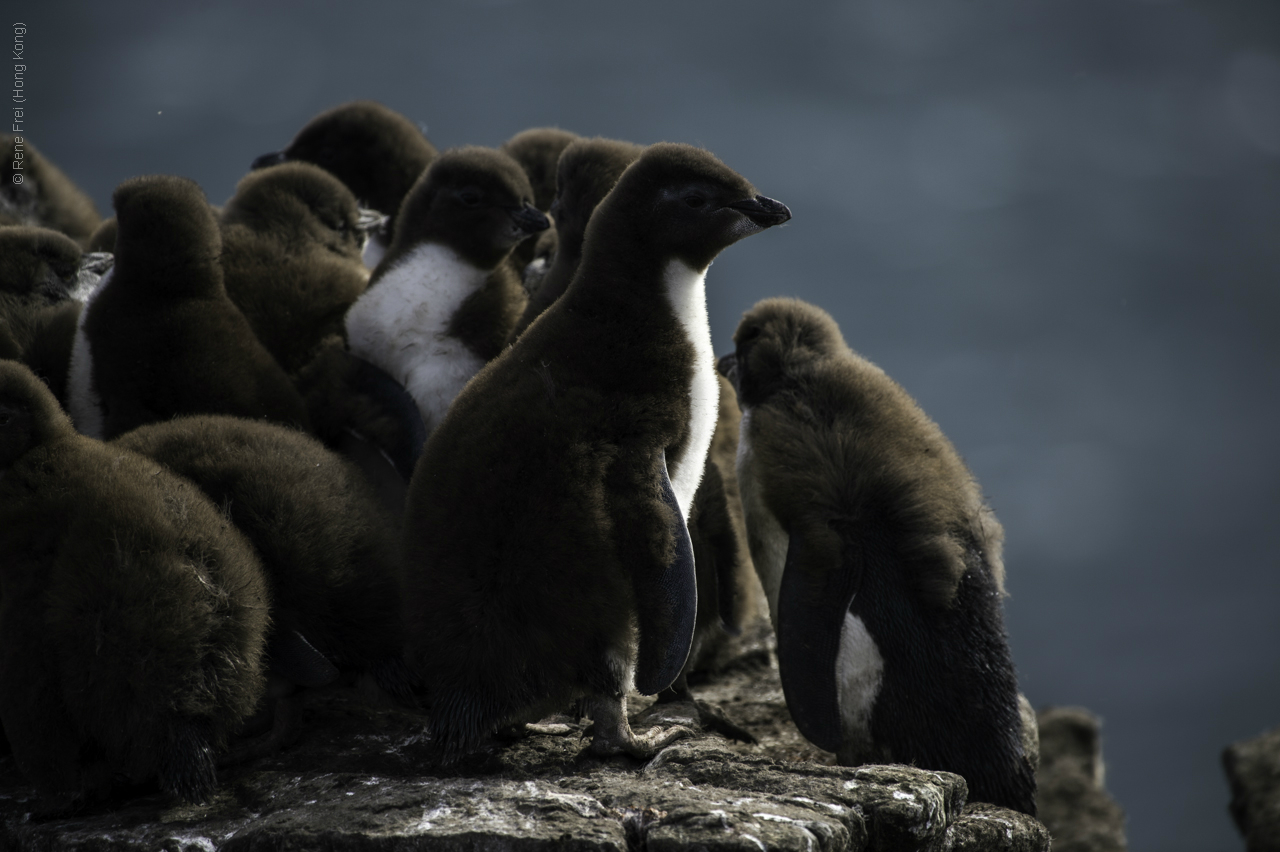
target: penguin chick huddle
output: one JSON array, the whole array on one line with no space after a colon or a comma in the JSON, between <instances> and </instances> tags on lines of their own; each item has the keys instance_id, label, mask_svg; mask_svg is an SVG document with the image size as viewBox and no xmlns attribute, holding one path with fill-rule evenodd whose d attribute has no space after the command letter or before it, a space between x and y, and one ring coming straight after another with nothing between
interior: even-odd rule
<instances>
[{"instance_id":1,"label":"penguin chick huddle","mask_svg":"<svg viewBox=\"0 0 1280 852\"><path fill-rule=\"evenodd\" d=\"M497 147L438 150L403 116L369 101L320 113L282 150L260 157L221 210L186 178L147 175L121 183L106 221L60 171L42 159L20 196L0 198L0 723L17 762L55 810L148 784L195 803L214 794L218 766L266 753L297 738L295 692L340 683L422 710L441 762L456 762L497 735L540 731L545 717L572 711L592 719L591 753L646 758L693 731L685 727L632 731L626 707L629 693L692 701L688 676L707 667L767 598L787 705L801 733L844 763L897 762L963 774L974 798L1034 814L1035 730L1017 686L1002 624L1002 532L952 445L897 384L848 348L829 314L795 299L765 300L743 316L732 353L716 361L706 311L707 267L732 243L789 221L792 213L705 150L682 144L637 145L538 127ZM750 741L719 709L694 701L702 726Z\"/></svg>"}]
</instances>

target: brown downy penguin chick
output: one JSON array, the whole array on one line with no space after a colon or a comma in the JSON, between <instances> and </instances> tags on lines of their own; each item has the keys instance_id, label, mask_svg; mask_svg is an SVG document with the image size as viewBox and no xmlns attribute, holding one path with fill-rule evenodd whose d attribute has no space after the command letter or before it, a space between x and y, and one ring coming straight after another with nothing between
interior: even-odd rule
<instances>
[{"instance_id":1,"label":"brown downy penguin chick","mask_svg":"<svg viewBox=\"0 0 1280 852\"><path fill-rule=\"evenodd\" d=\"M0 188L0 225L26 225L43 227L63 233L84 247L102 219L91 199L48 159L39 153L25 136L0 134L0 149L4 152L3 161L14 164L13 174L22 178L21 182L7 180Z\"/></svg>"},{"instance_id":2,"label":"brown downy penguin chick","mask_svg":"<svg viewBox=\"0 0 1280 852\"><path fill-rule=\"evenodd\" d=\"M104 266L109 267L110 255L82 253L79 245L68 236L48 228L19 227L0 227L0 328L5 329L16 350L10 357L25 362L48 386L65 406L67 376L77 320L83 304L80 300L97 282Z\"/></svg>"},{"instance_id":3,"label":"brown downy penguin chick","mask_svg":"<svg viewBox=\"0 0 1280 852\"><path fill-rule=\"evenodd\" d=\"M371 278L368 288L347 313L346 328L350 352L381 369L406 389L416 402L428 434L436 427L458 392L485 363L498 355L525 305L524 291L511 269L502 263L516 244L547 228L548 218L533 207L529 181L516 162L499 151L474 146L444 151L430 166L407 197L398 217L393 243Z\"/></svg>"},{"instance_id":4,"label":"brown downy penguin chick","mask_svg":"<svg viewBox=\"0 0 1280 852\"><path fill-rule=\"evenodd\" d=\"M627 142L599 138L575 140L563 150L556 173L556 194L551 206L551 214L556 226L556 252L536 290L532 291L526 307L510 337L512 342L550 305L563 294L581 261L584 237L592 212L613 187L622 173L644 151L643 147Z\"/></svg>"},{"instance_id":5,"label":"brown downy penguin chick","mask_svg":"<svg viewBox=\"0 0 1280 852\"><path fill-rule=\"evenodd\" d=\"M697 587L685 518L703 469L716 417L717 393L703 279L711 260L727 245L790 218L786 206L757 194L751 185L708 152L686 145L660 144L649 149L626 172L591 220L580 270L566 293L514 344L472 379L427 443L411 483L405 521L407 655L431 695L431 724L435 741L448 759L469 752L498 728L538 719L579 699L594 722L593 752L647 756L688 731L677 729L635 736L626 717L626 695L631 685L652 695L671 685L686 661L693 632Z\"/></svg>"},{"instance_id":6,"label":"brown downy penguin chick","mask_svg":"<svg viewBox=\"0 0 1280 852\"><path fill-rule=\"evenodd\" d=\"M308 163L288 163L251 172L242 180L221 214L222 262L227 293L247 319L259 339L290 376L295 374L314 356L321 341L332 334L342 334L345 311L364 292L369 276L360 259L368 230L381 221L382 216L361 210L349 189L333 175Z\"/></svg>"},{"instance_id":7,"label":"brown downy penguin chick","mask_svg":"<svg viewBox=\"0 0 1280 852\"><path fill-rule=\"evenodd\" d=\"M958 773L967 779L971 798L1035 815L1035 773L1024 745L1016 679L1002 623L1002 532L973 478L939 428L893 380L847 347L835 322L823 310L794 299L770 299L747 311L735 334L736 353L721 360L721 368L735 384L742 412L738 471L753 560L769 600L782 683L789 710L802 734L846 765L893 762Z\"/></svg>"},{"instance_id":8,"label":"brown downy penguin chick","mask_svg":"<svg viewBox=\"0 0 1280 852\"><path fill-rule=\"evenodd\" d=\"M0 362L0 717L18 763L54 809L105 794L117 775L136 782L157 778L165 791L193 803L207 800L216 785L215 755L254 708L264 687L263 648L269 621L269 600L259 564L250 544L196 487L142 456L77 434L48 389L23 365Z\"/></svg>"},{"instance_id":9,"label":"brown downy penguin chick","mask_svg":"<svg viewBox=\"0 0 1280 852\"><path fill-rule=\"evenodd\" d=\"M281 367L260 343L246 319L227 296L220 263L221 241L215 216L198 186L188 179L166 176L148 176L124 181L113 194L119 230L115 266L102 280L81 315L72 354L68 396L69 410L80 432L108 439L142 425L184 414L219 413L271 421L301 429L309 425L304 403Z\"/></svg>"},{"instance_id":10,"label":"brown downy penguin chick","mask_svg":"<svg viewBox=\"0 0 1280 852\"><path fill-rule=\"evenodd\" d=\"M256 169L291 161L311 163L333 174L349 188L361 205L390 217L381 230L372 237L365 246L364 263L369 269L376 268L394 233L397 213L410 189L437 154L437 150L414 123L396 111L373 101L354 101L325 111L309 121L286 148L257 158L252 165Z\"/></svg>"},{"instance_id":11,"label":"brown downy penguin chick","mask_svg":"<svg viewBox=\"0 0 1280 852\"><path fill-rule=\"evenodd\" d=\"M528 176L534 195L533 204L539 210L547 214L556 195L557 163L565 148L579 138L577 134L557 128L545 127L524 130L502 144L499 149L514 159ZM521 278L525 269L535 256L538 241L530 240L516 246L508 262Z\"/></svg>"},{"instance_id":12,"label":"brown downy penguin chick","mask_svg":"<svg viewBox=\"0 0 1280 852\"><path fill-rule=\"evenodd\" d=\"M228 516L258 550L271 594L273 628L267 647L272 670L297 686L322 686L340 672L369 673L390 694L403 699L410 693L401 657L403 633L399 617L400 583L398 528L394 520L382 511L357 469L311 437L277 425L223 416L183 417L143 426L117 438L112 443L147 456L195 483L216 505L225 506Z\"/></svg>"}]
</instances>

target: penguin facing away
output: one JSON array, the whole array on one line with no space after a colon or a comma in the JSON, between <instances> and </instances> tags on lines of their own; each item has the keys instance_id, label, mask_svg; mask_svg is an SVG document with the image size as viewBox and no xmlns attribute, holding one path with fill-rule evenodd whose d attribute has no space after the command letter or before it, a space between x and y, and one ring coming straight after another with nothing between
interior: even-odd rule
<instances>
[{"instance_id":1,"label":"penguin facing away","mask_svg":"<svg viewBox=\"0 0 1280 852\"><path fill-rule=\"evenodd\" d=\"M185 414L218 413L269 420L300 429L309 426L304 403L281 367L260 343L246 319L227 296L220 263L221 241L215 217L197 184L184 178L150 176L126 180L113 193L119 229L115 265L100 283L81 314L71 359L68 396L69 408L78 430L108 439L143 424Z\"/></svg>"},{"instance_id":2,"label":"penguin facing away","mask_svg":"<svg viewBox=\"0 0 1280 852\"><path fill-rule=\"evenodd\" d=\"M576 140L563 149L555 176L556 192L550 208L556 227L556 243L555 252L538 286L530 295L527 306L509 337L513 341L551 304L562 295L572 279L581 260L584 235L592 212L613 187L622 173L645 149L641 146L617 140L594 138Z\"/></svg>"},{"instance_id":3,"label":"penguin facing away","mask_svg":"<svg viewBox=\"0 0 1280 852\"><path fill-rule=\"evenodd\" d=\"M398 615L400 589L399 548L393 519L384 514L354 466L310 437L274 424L223 416L184 417L142 426L115 439L112 443L152 459L196 484L216 505L224 506L232 522L243 532L259 553L271 596L273 626L268 643L271 668L298 686L321 685L341 672L369 673L391 694L402 697L408 693L401 660L403 637Z\"/></svg>"},{"instance_id":4,"label":"penguin facing away","mask_svg":"<svg viewBox=\"0 0 1280 852\"><path fill-rule=\"evenodd\" d=\"M366 290L368 274L360 259L367 232L382 216L360 210L350 190L330 173L306 163L287 163L251 172L240 183L221 214L223 276L228 295L245 316L259 339L290 376L295 374L310 361L323 339L342 332L346 310Z\"/></svg>"},{"instance_id":5,"label":"penguin facing away","mask_svg":"<svg viewBox=\"0 0 1280 852\"><path fill-rule=\"evenodd\" d=\"M767 595L777 636L779 668L788 707L802 734L845 764L897 762L961 774L969 782L970 798L1035 814L1035 773L1024 747L1016 678L1002 623L1002 530L982 498L978 485L942 432L895 382L847 347L833 319L821 309L794 299L769 299L748 310L735 333L736 353L721 359L720 368L734 382L742 412L738 473L753 560Z\"/></svg>"},{"instance_id":6,"label":"penguin facing away","mask_svg":"<svg viewBox=\"0 0 1280 852\"><path fill-rule=\"evenodd\" d=\"M581 697L594 722L594 752L647 756L688 731L676 729L635 736L626 719L626 694L631 686L653 695L673 682L688 656L696 605L693 559L685 523L716 420L716 392L703 280L711 260L727 245L790 218L787 207L762 195L708 152L687 145L655 144L629 168L591 220L581 267L567 292L515 343L474 377L429 439L412 478L405 519L407 657L430 693L433 738L448 759L468 752L499 727L537 720Z\"/></svg>"},{"instance_id":7,"label":"penguin facing away","mask_svg":"<svg viewBox=\"0 0 1280 852\"><path fill-rule=\"evenodd\" d=\"M0 717L18 763L54 811L108 793L117 775L136 783L157 777L163 790L191 802L206 801L216 784L215 755L254 708L264 687L263 645L269 621L267 589L251 546L194 486L139 455L78 435L46 387L23 365L0 362Z\"/></svg>"},{"instance_id":8,"label":"penguin facing away","mask_svg":"<svg viewBox=\"0 0 1280 852\"><path fill-rule=\"evenodd\" d=\"M469 147L448 150L435 160L413 188L400 211L392 245L371 278L368 289L349 310L345 321L350 352L379 368L404 387L416 401L428 434L440 421L453 399L471 377L501 350L525 303L524 291L512 271L501 262L517 243L546 229L549 220L532 206L532 192L525 174L511 158L493 149Z\"/></svg>"},{"instance_id":9,"label":"penguin facing away","mask_svg":"<svg viewBox=\"0 0 1280 852\"><path fill-rule=\"evenodd\" d=\"M311 163L333 174L351 190L360 204L390 217L383 230L366 243L364 261L370 270L377 265L389 242L386 237L394 233L396 214L413 184L437 155L437 150L414 123L396 111L373 101L355 101L337 106L314 117L298 133L285 149L256 158L252 167L256 169L291 161Z\"/></svg>"},{"instance_id":10,"label":"penguin facing away","mask_svg":"<svg viewBox=\"0 0 1280 852\"><path fill-rule=\"evenodd\" d=\"M0 225L22 225L43 227L64 233L84 248L101 219L93 201L51 161L40 153L25 136L0 134L0 148L5 162L21 163L23 181L19 183L6 181L0 188Z\"/></svg>"}]
</instances>

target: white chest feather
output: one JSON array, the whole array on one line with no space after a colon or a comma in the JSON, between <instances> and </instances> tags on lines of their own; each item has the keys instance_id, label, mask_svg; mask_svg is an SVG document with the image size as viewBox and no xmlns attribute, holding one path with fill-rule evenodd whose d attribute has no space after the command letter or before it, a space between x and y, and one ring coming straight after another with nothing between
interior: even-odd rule
<instances>
[{"instance_id":1,"label":"white chest feather","mask_svg":"<svg viewBox=\"0 0 1280 852\"><path fill-rule=\"evenodd\" d=\"M687 520L694 495L700 482L717 419L720 387L715 370L715 361L706 306L705 271L697 271L680 261L671 261L664 273L666 293L673 310L696 354L694 371L690 394L691 407L689 444L682 456L669 472L677 500Z\"/></svg>"},{"instance_id":2,"label":"white chest feather","mask_svg":"<svg viewBox=\"0 0 1280 852\"><path fill-rule=\"evenodd\" d=\"M350 308L345 319L350 351L381 368L403 385L416 402L429 433L436 427L459 392L485 363L460 340L448 334L451 319L464 300L484 284L488 273L468 263L450 248L430 242L416 248L378 278Z\"/></svg>"},{"instance_id":3,"label":"white chest feather","mask_svg":"<svg viewBox=\"0 0 1280 852\"><path fill-rule=\"evenodd\" d=\"M861 618L850 612L845 612L836 662L837 696L845 742L871 742L870 725L871 712L882 683L884 664L875 642Z\"/></svg>"},{"instance_id":4,"label":"white chest feather","mask_svg":"<svg viewBox=\"0 0 1280 852\"><path fill-rule=\"evenodd\" d=\"M105 431L104 417L101 400L93 381L93 360L89 342L84 328L94 297L108 284L114 273L113 268L102 277L84 299L85 303L78 318L69 367L67 390L68 411L78 432L101 440Z\"/></svg>"},{"instance_id":5,"label":"white chest feather","mask_svg":"<svg viewBox=\"0 0 1280 852\"><path fill-rule=\"evenodd\" d=\"M376 268L385 254L387 247L382 238L377 235L373 235L366 242L362 252L362 262L365 268L371 271Z\"/></svg>"}]
</instances>

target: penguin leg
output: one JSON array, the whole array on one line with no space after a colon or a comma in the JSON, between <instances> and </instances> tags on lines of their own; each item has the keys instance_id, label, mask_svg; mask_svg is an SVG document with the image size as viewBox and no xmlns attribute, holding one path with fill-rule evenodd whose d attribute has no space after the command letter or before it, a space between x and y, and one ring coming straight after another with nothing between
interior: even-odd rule
<instances>
[{"instance_id":1,"label":"penguin leg","mask_svg":"<svg viewBox=\"0 0 1280 852\"><path fill-rule=\"evenodd\" d=\"M206 804L217 786L217 769L210 742L208 722L200 720L174 718L167 724L157 773L160 787L177 798L193 804Z\"/></svg>"},{"instance_id":2,"label":"penguin leg","mask_svg":"<svg viewBox=\"0 0 1280 852\"><path fill-rule=\"evenodd\" d=\"M695 731L683 726L675 726L666 729L655 728L643 735L637 735L631 729L627 715L625 694L615 695L597 695L589 697L585 702L588 714L593 720L593 738L588 750L600 757L612 756L624 753L646 761L677 740L695 735Z\"/></svg>"},{"instance_id":3,"label":"penguin leg","mask_svg":"<svg viewBox=\"0 0 1280 852\"><path fill-rule=\"evenodd\" d=\"M301 714L295 694L297 687L275 673L270 673L267 691L262 700L261 709L243 725L241 742L219 757L218 766L228 766L246 762L274 754L297 741L301 733L300 718Z\"/></svg>"}]
</instances>

